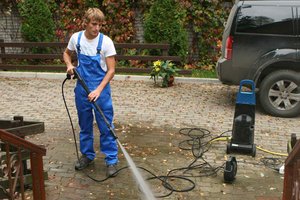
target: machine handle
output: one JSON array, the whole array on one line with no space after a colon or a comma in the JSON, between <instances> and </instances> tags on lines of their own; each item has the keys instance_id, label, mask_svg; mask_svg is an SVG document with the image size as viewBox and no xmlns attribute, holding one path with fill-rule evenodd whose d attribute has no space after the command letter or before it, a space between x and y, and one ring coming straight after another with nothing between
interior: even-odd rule
<instances>
[{"instance_id":1,"label":"machine handle","mask_svg":"<svg viewBox=\"0 0 300 200\"><path fill-rule=\"evenodd\" d=\"M253 80L245 79L246 80L241 80L239 89L239 93L247 93L247 94L251 93L255 93L255 85ZM248 87L250 84L251 88L251 91L247 91L247 92L242 91L242 87L247 85Z\"/></svg>"}]
</instances>

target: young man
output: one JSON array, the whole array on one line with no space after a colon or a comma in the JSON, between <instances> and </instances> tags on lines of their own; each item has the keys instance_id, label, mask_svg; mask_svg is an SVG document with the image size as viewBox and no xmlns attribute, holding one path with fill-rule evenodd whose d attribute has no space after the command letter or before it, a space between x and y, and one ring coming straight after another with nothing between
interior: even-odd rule
<instances>
[{"instance_id":1,"label":"young man","mask_svg":"<svg viewBox=\"0 0 300 200\"><path fill-rule=\"evenodd\" d=\"M63 54L63 58L67 67L67 73L72 75L74 67L71 61L71 56L73 52L77 52L78 64L76 69L86 83L91 92L88 95L80 83L78 81L74 90L75 94L75 101L78 115L80 130L80 150L82 155L75 165L75 170L81 170L85 168L94 160L95 156L93 141L94 137L93 132L93 128L94 114L100 133L100 151L105 154L105 160L107 167L107 176L113 176L117 170L116 165L118 161L118 148L117 143L98 111L94 107L91 101L95 101L99 106L113 128L113 108L111 96L111 92L109 82L113 78L115 71L115 59L116 51L113 43L111 39L99 32L105 15L97 8L91 8L86 11L83 20L85 30L73 34L71 37L67 47Z\"/></svg>"}]
</instances>

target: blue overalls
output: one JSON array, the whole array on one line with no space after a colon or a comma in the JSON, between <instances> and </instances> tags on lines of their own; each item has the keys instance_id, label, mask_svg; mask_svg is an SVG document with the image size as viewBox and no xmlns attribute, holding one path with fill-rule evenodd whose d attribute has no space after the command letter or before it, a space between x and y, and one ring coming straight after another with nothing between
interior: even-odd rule
<instances>
[{"instance_id":1,"label":"blue overalls","mask_svg":"<svg viewBox=\"0 0 300 200\"><path fill-rule=\"evenodd\" d=\"M99 112L98 112L93 104L88 99L88 95L78 80L76 86L74 90L75 94L75 101L78 115L80 130L80 150L82 154L87 156L90 160L94 160L95 156L94 145L93 123L94 119L93 110L95 115L96 120L100 133L100 148L101 152L105 154L105 161L107 165L117 164L118 160L117 153L118 155L118 148L117 143L103 119ZM101 54L100 54L102 43L103 37L103 33L98 33L100 34L97 49L97 54L94 56L88 56L80 53L80 40L83 32L80 32L78 37L77 48L78 65L77 70L78 72L86 83L90 91L95 90L99 85L103 79L106 74L106 72L101 68L100 64ZM113 121L113 108L111 95L111 91L109 83L108 83L95 103L100 107L111 126L114 128L112 121Z\"/></svg>"}]
</instances>

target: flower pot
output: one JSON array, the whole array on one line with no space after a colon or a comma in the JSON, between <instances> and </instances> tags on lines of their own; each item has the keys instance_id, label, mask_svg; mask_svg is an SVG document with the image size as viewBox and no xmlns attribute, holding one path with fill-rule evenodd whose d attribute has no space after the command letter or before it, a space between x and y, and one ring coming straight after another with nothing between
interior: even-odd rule
<instances>
[{"instance_id":1,"label":"flower pot","mask_svg":"<svg viewBox=\"0 0 300 200\"><path fill-rule=\"evenodd\" d=\"M173 86L174 82L174 78L175 80L174 76L170 76L169 80L168 81L168 87L169 87Z\"/></svg>"}]
</instances>

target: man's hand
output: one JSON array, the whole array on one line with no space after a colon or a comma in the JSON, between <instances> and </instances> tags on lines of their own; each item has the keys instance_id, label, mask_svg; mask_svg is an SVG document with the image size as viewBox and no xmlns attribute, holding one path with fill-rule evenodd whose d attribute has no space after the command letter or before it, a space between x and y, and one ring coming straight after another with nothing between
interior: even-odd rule
<instances>
[{"instance_id":1,"label":"man's hand","mask_svg":"<svg viewBox=\"0 0 300 200\"><path fill-rule=\"evenodd\" d=\"M71 65L67 66L67 68L66 73L71 75L75 74L74 73L73 69L76 68L72 65Z\"/></svg>"},{"instance_id":2,"label":"man's hand","mask_svg":"<svg viewBox=\"0 0 300 200\"><path fill-rule=\"evenodd\" d=\"M91 92L90 93L88 96L88 100L91 102L94 101L94 102L100 97L101 91L100 91L97 89Z\"/></svg>"}]
</instances>

